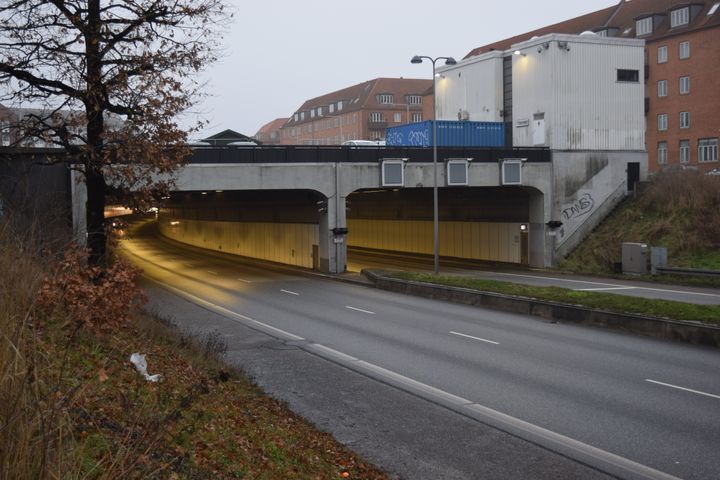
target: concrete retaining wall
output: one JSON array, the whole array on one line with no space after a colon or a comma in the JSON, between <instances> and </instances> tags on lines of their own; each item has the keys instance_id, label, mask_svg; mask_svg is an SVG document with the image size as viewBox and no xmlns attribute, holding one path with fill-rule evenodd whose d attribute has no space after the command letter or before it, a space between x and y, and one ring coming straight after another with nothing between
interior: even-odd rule
<instances>
[{"instance_id":1,"label":"concrete retaining wall","mask_svg":"<svg viewBox=\"0 0 720 480\"><path fill-rule=\"evenodd\" d=\"M693 344L720 348L720 328L708 325L668 320L638 315L609 312L563 304L454 287L407 281L386 277L377 272L364 270L363 273L381 289L428 298L484 307L513 313L537 316L549 320L606 328L646 336L662 339L680 341Z\"/></svg>"},{"instance_id":2,"label":"concrete retaining wall","mask_svg":"<svg viewBox=\"0 0 720 480\"><path fill-rule=\"evenodd\" d=\"M452 257L516 263L520 263L521 257L520 223L482 222L462 222L444 221L439 223L440 255ZM433 221L372 220L363 219L348 219L348 246L425 254L433 254Z\"/></svg>"},{"instance_id":3,"label":"concrete retaining wall","mask_svg":"<svg viewBox=\"0 0 720 480\"><path fill-rule=\"evenodd\" d=\"M302 267L313 268L313 246L318 244L318 225L308 224L204 221L177 219L160 216L158 224L162 234L174 240L202 248Z\"/></svg>"}]
</instances>

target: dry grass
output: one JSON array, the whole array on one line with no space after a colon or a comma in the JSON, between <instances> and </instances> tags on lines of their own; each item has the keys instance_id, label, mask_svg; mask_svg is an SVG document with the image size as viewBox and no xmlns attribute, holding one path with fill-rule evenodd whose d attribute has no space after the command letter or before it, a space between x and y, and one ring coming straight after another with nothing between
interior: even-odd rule
<instances>
[{"instance_id":1,"label":"dry grass","mask_svg":"<svg viewBox=\"0 0 720 480\"><path fill-rule=\"evenodd\" d=\"M55 309L38 309L35 305L36 294L52 264L62 258L29 237L20 237L5 224L0 224L0 419L0 480L45 479L247 478L270 479L283 478L332 479L341 478L384 479L385 475L272 399L242 375L221 362L227 345L217 332L197 337L176 330L168 320L136 311L129 323L107 322L111 329L73 319L59 303ZM164 382L148 383L128 362L132 352L147 353L150 373L162 373Z\"/></svg>"},{"instance_id":2,"label":"dry grass","mask_svg":"<svg viewBox=\"0 0 720 480\"><path fill-rule=\"evenodd\" d=\"M720 268L713 259L718 258L717 252L720 247L720 177L704 175L690 171L659 173L651 183L644 186L636 200L628 200L596 229L587 239L560 264L561 268L577 272L608 273L613 271L613 264L621 261L621 242L641 242L653 246L666 246L670 264L676 266L714 268Z\"/></svg>"}]
</instances>

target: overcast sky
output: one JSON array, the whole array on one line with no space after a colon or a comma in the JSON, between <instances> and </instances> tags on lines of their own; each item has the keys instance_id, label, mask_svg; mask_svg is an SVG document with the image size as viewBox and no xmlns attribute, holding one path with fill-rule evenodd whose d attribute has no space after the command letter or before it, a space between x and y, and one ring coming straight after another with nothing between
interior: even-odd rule
<instances>
[{"instance_id":1,"label":"overcast sky","mask_svg":"<svg viewBox=\"0 0 720 480\"><path fill-rule=\"evenodd\" d=\"M235 17L226 34L223 58L206 72L209 96L195 111L194 116L211 122L200 138L228 128L253 136L261 126L275 118L290 116L305 100L378 77L431 78L431 64L412 65L409 60L413 55L452 56L458 60L477 47L616 4L616 0L507 0L503 2L474 0L363 0L351 2L340 0L226 0L235 8Z\"/></svg>"}]
</instances>

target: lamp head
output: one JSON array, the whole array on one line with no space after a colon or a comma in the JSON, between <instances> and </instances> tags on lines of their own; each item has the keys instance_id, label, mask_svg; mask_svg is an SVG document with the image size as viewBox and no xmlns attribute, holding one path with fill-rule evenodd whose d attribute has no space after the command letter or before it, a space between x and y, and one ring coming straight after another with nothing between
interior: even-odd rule
<instances>
[{"instance_id":1,"label":"lamp head","mask_svg":"<svg viewBox=\"0 0 720 480\"><path fill-rule=\"evenodd\" d=\"M422 63L422 59L421 57L416 55L412 57L411 62L413 64L417 64Z\"/></svg>"},{"instance_id":2,"label":"lamp head","mask_svg":"<svg viewBox=\"0 0 720 480\"><path fill-rule=\"evenodd\" d=\"M457 63L457 61L452 57L448 57L446 60L445 65L456 65Z\"/></svg>"}]
</instances>

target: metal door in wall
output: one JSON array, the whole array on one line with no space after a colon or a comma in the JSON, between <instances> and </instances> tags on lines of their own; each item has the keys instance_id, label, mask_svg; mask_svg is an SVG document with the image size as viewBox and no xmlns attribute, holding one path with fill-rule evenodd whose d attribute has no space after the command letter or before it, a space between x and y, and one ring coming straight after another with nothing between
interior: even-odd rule
<instances>
[{"instance_id":1,"label":"metal door in wall","mask_svg":"<svg viewBox=\"0 0 720 480\"><path fill-rule=\"evenodd\" d=\"M639 182L640 178L640 162L629 162L627 165L627 188L628 192L634 191L635 185Z\"/></svg>"}]
</instances>

